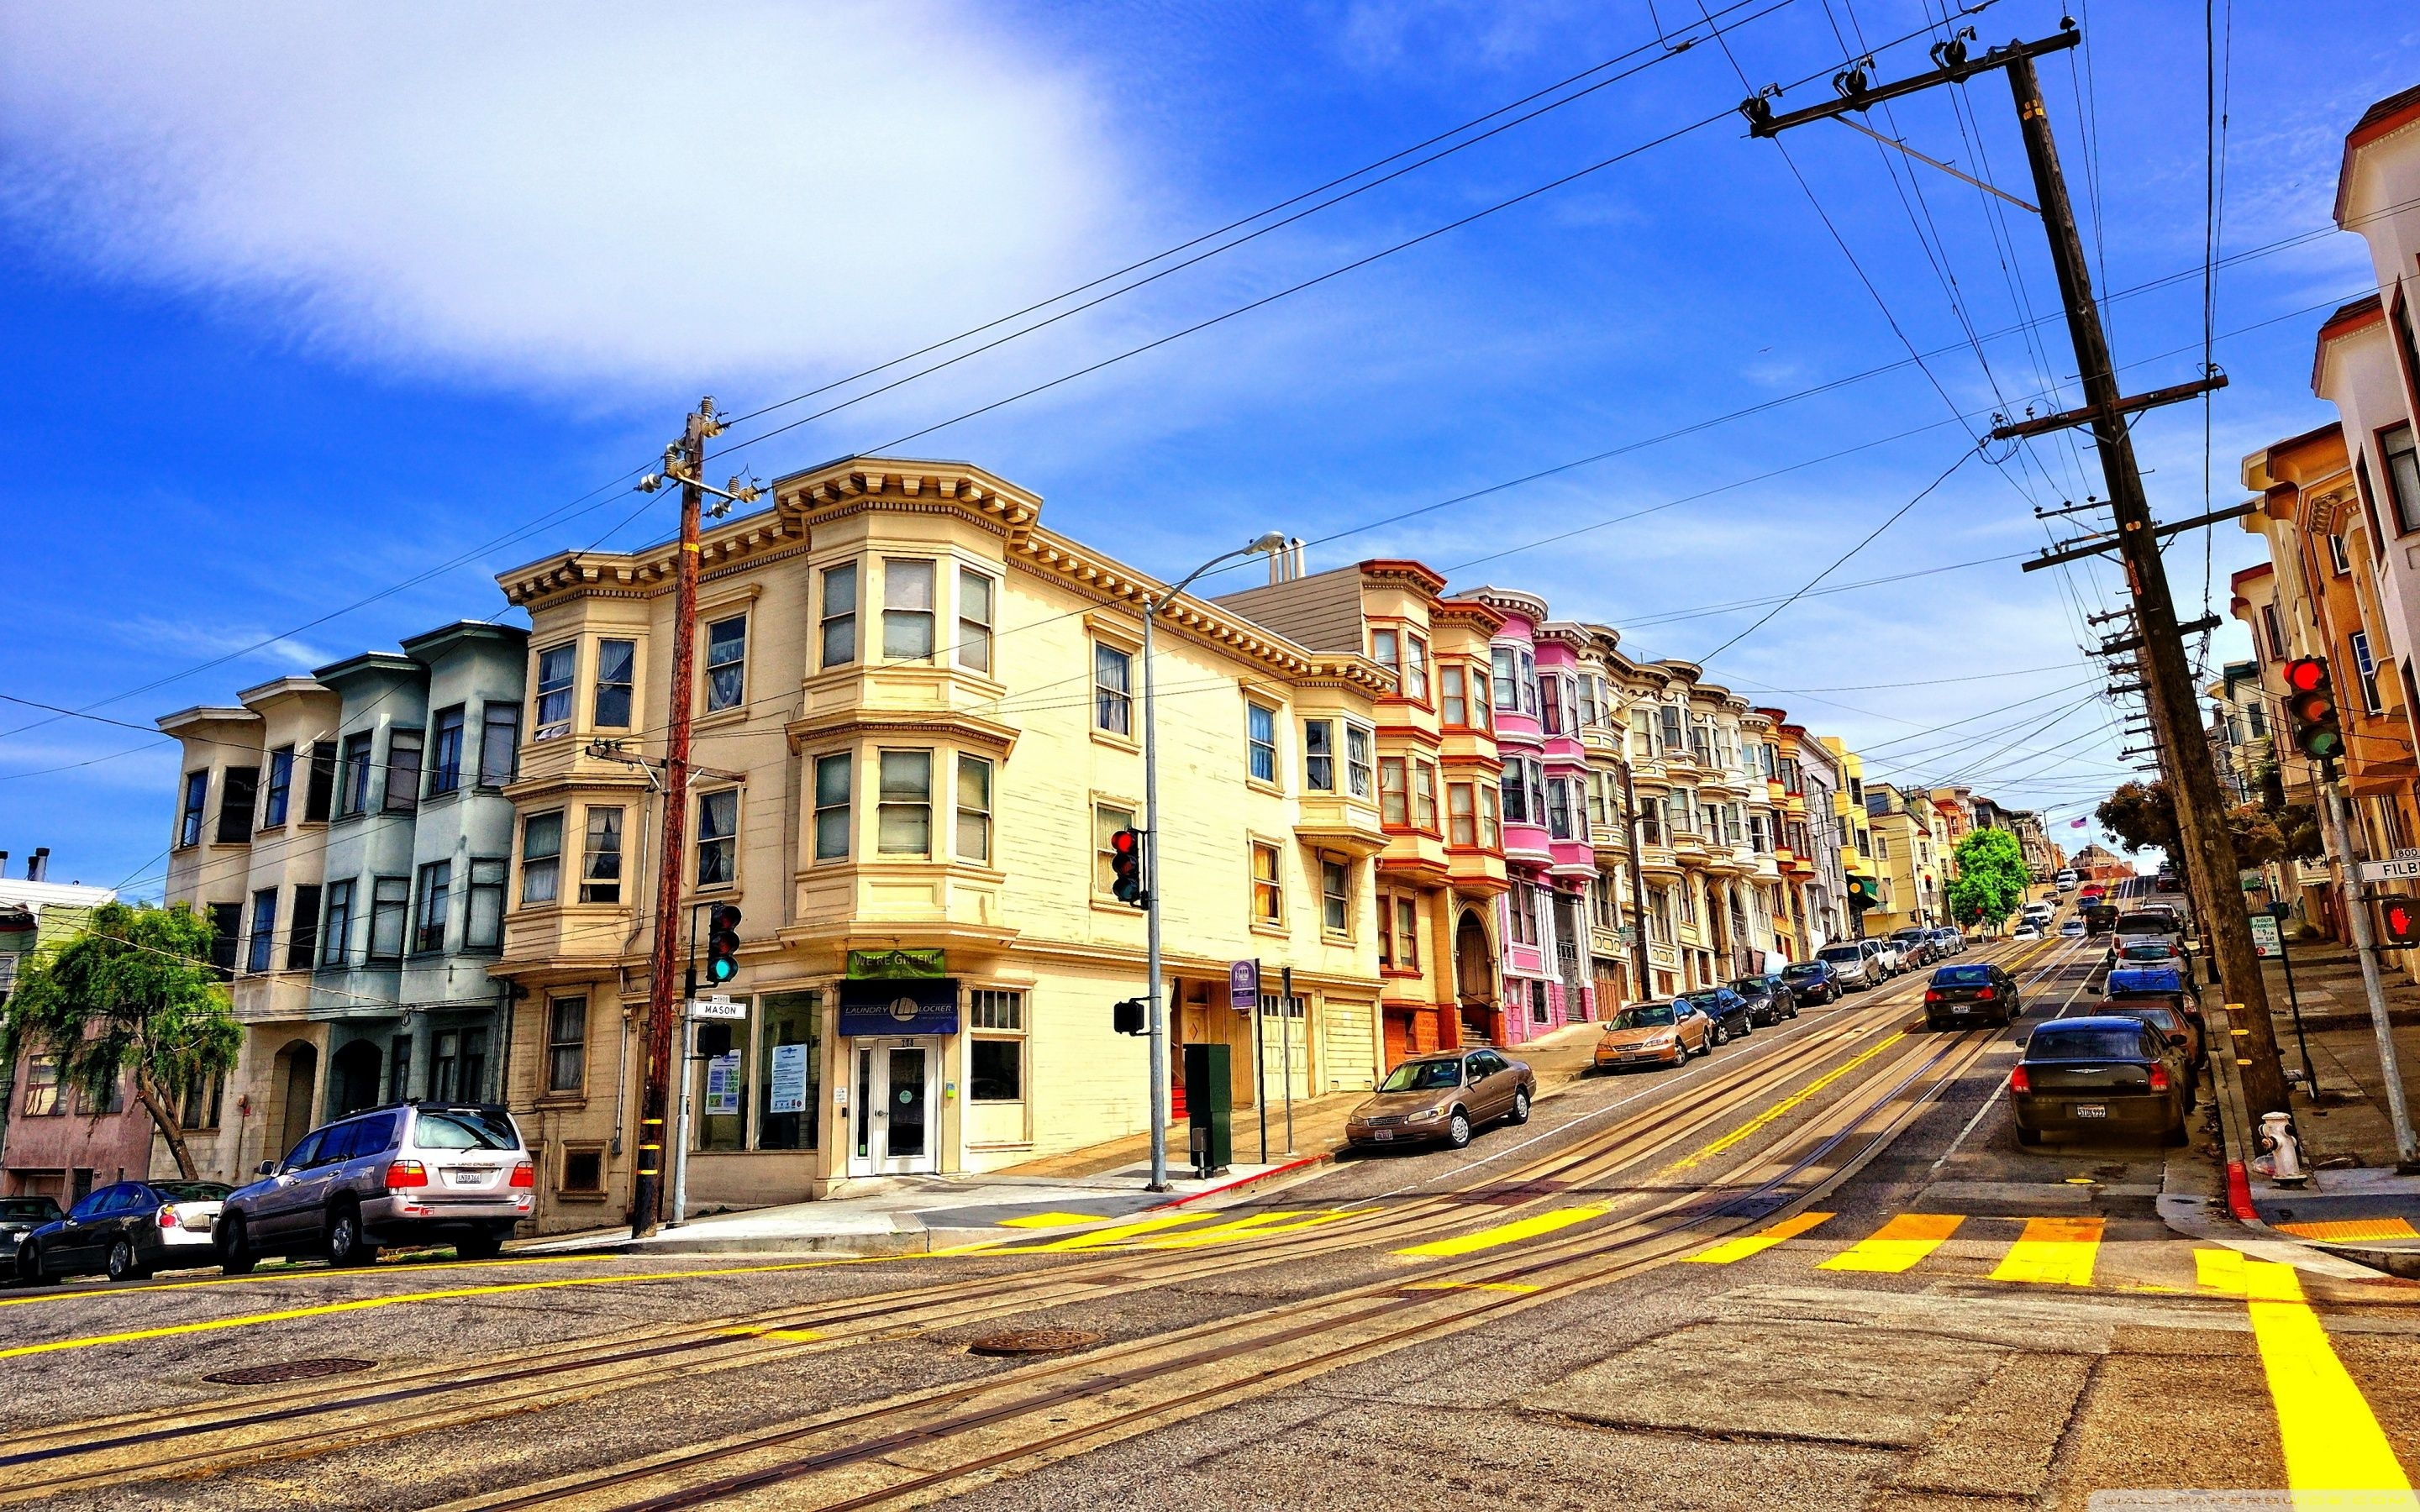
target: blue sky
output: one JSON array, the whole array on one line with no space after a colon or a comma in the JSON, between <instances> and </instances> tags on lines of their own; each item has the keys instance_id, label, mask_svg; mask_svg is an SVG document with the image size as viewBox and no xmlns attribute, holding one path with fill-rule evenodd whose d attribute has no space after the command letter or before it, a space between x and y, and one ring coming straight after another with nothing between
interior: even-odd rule
<instances>
[{"instance_id":1,"label":"blue sky","mask_svg":"<svg viewBox=\"0 0 2420 1512\"><path fill-rule=\"evenodd\" d=\"M155 716L458 618L498 613L495 571L551 549L662 535L672 509L613 482L658 453L701 393L747 412L976 326L1300 193L1613 57L1633 75L1122 298L739 451L716 470L779 473L892 441L1311 279L1718 115L1756 84L1812 77L1784 106L1823 99L1839 61L1939 18L1926 2L1760 0L1718 12L1724 37L1663 56L1647 3L721 6L678 21L659 7L430 6L401 14L264 5L225 14L133 7L11 8L0 20L0 403L16 561L0 692L142 727L0 703L0 849L54 848L54 874L155 892L173 805L174 748L141 733ZM1171 574L1270 528L1313 538L1313 568L1383 553L1546 594L1560 613L1615 625L1641 655L1708 656L1956 464L1993 409L2036 403L2071 369L2062 331L1997 334L2056 307L2033 220L1836 125L1755 141L1722 118L1441 236L902 447L974 460L1043 493L1049 524ZM2089 487L2088 457L2048 443L1997 465L1972 457L1828 579L1838 584L1951 569L1797 602L1716 656L1710 673L1864 748L1879 776L1967 779L2007 801L2080 813L2123 772L2076 620L2113 602L2107 568L2020 575L2013 559L2046 540L2031 513ZM2420 78L2420 11L2381 3L2217 8L2228 73L2223 232L2214 320L2230 385L2209 409L2210 499L2232 504L2242 453L2333 417L2307 391L2319 309L2367 286L2358 239L2325 230L2343 133L2365 104ZM2079 4L2089 48L2045 62L2042 80L2107 290L2178 281L2111 303L2118 352L2136 388L2190 378L2203 336L2205 8ZM1909 101L1871 124L2031 198L2003 82ZM2171 517L2203 507L2205 414L2192 405L2137 428L2156 507ZM2002 0L1970 21L1986 43L2053 30L2057 4ZM2258 547L2230 525L2207 540L2214 601ZM2188 536L2170 554L2179 599L2199 610L2206 545ZM1388 525L1369 522L1617 450L1620 455ZM734 445L873 385L861 382L734 428ZM1927 37L1879 54L1878 78L1922 69ZM1657 0L1663 25L1706 32L1692 0ZM2212 659L2245 654L2231 623Z\"/></svg>"}]
</instances>

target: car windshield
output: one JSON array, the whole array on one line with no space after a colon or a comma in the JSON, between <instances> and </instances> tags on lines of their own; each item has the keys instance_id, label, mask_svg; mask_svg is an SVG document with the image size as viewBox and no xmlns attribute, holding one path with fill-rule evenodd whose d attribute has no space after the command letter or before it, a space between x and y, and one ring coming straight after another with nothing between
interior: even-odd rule
<instances>
[{"instance_id":1,"label":"car windshield","mask_svg":"<svg viewBox=\"0 0 2420 1512\"><path fill-rule=\"evenodd\" d=\"M2154 939L2127 944L2122 949L2122 954L2126 959L2162 960L2168 959L2174 952L2166 941Z\"/></svg>"},{"instance_id":2,"label":"car windshield","mask_svg":"<svg viewBox=\"0 0 2420 1512\"><path fill-rule=\"evenodd\" d=\"M1719 1012L1721 1004L1720 995L1714 992L1703 992L1685 995L1678 1001L1698 1011L1713 1016Z\"/></svg>"},{"instance_id":3,"label":"car windshield","mask_svg":"<svg viewBox=\"0 0 2420 1512\"><path fill-rule=\"evenodd\" d=\"M1757 993L1770 992L1775 984L1775 979L1764 977L1750 977L1737 980L1731 985L1732 990L1745 995Z\"/></svg>"},{"instance_id":4,"label":"car windshield","mask_svg":"<svg viewBox=\"0 0 2420 1512\"><path fill-rule=\"evenodd\" d=\"M1388 1092L1423 1091L1452 1088L1460 1085L1460 1061L1456 1059L1407 1061L1399 1065L1388 1074L1379 1089Z\"/></svg>"},{"instance_id":5,"label":"car windshield","mask_svg":"<svg viewBox=\"0 0 2420 1512\"><path fill-rule=\"evenodd\" d=\"M412 1143L422 1149L483 1149L510 1150L520 1149L519 1136L508 1118L501 1113L478 1109L419 1109Z\"/></svg>"},{"instance_id":6,"label":"car windshield","mask_svg":"<svg viewBox=\"0 0 2420 1512\"><path fill-rule=\"evenodd\" d=\"M1991 979L1990 967L1983 965L1953 965L1943 967L1936 971L1932 980L1937 985L1979 985L1988 983Z\"/></svg>"},{"instance_id":7,"label":"car windshield","mask_svg":"<svg viewBox=\"0 0 2420 1512\"><path fill-rule=\"evenodd\" d=\"M2181 1021L2169 1008L2159 1005L2114 1003L2105 1005L2107 1011L2144 1020L2165 1032L2181 1032Z\"/></svg>"},{"instance_id":8,"label":"car windshield","mask_svg":"<svg viewBox=\"0 0 2420 1512\"><path fill-rule=\"evenodd\" d=\"M2046 1025L2033 1034L2024 1056L2027 1061L2133 1059L2141 1056L2140 1031L2128 1027Z\"/></svg>"},{"instance_id":9,"label":"car windshield","mask_svg":"<svg viewBox=\"0 0 2420 1512\"><path fill-rule=\"evenodd\" d=\"M1860 948L1855 946L1844 946L1829 948L1821 952L1821 959L1827 962L1837 962L1849 963L1857 961L1861 957L1862 951Z\"/></svg>"},{"instance_id":10,"label":"car windshield","mask_svg":"<svg viewBox=\"0 0 2420 1512\"><path fill-rule=\"evenodd\" d=\"M1823 968L1818 963L1800 963L1789 965L1782 974L1785 980L1798 980L1821 975Z\"/></svg>"},{"instance_id":11,"label":"car windshield","mask_svg":"<svg viewBox=\"0 0 2420 1512\"><path fill-rule=\"evenodd\" d=\"M1614 1029L1634 1029L1670 1026L1677 1021L1673 1008L1668 1005L1640 1005L1619 1012L1608 1026Z\"/></svg>"},{"instance_id":12,"label":"car windshield","mask_svg":"<svg viewBox=\"0 0 2420 1512\"><path fill-rule=\"evenodd\" d=\"M0 1220L30 1220L39 1222L47 1222L61 1216L61 1211L55 1201L46 1196L0 1198Z\"/></svg>"},{"instance_id":13,"label":"car windshield","mask_svg":"<svg viewBox=\"0 0 2420 1512\"><path fill-rule=\"evenodd\" d=\"M227 1184L209 1181L155 1180L147 1183L150 1188L172 1202L190 1202L219 1201L229 1196L233 1188Z\"/></svg>"}]
</instances>

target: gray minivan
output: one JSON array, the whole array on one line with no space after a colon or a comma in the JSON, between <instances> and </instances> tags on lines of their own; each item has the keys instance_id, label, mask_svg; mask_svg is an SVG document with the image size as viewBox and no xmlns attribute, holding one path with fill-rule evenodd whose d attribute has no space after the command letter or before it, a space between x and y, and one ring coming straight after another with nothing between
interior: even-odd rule
<instances>
[{"instance_id":1,"label":"gray minivan","mask_svg":"<svg viewBox=\"0 0 2420 1512\"><path fill-rule=\"evenodd\" d=\"M318 1254L341 1266L371 1263L383 1244L451 1242L463 1259L494 1257L520 1221L533 1216L535 1165L508 1112L498 1105L408 1103L353 1113L306 1134L282 1161L262 1161L257 1180L227 1196L216 1222L219 1264L226 1273L246 1273L262 1257Z\"/></svg>"}]
</instances>

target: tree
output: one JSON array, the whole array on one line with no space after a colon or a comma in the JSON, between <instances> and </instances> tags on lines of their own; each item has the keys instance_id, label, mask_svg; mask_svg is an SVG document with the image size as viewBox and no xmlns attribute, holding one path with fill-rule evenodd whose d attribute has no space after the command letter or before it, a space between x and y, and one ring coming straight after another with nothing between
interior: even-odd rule
<instances>
[{"instance_id":1,"label":"tree","mask_svg":"<svg viewBox=\"0 0 2420 1512\"><path fill-rule=\"evenodd\" d=\"M0 1011L0 1051L12 1064L21 1048L30 1045L58 1057L61 1084L82 1091L94 1105L109 1106L122 1079L129 1078L186 1180L199 1175L178 1127L179 1098L234 1067L242 1038L225 989L209 964L213 926L182 904L165 910L114 903L96 908L86 930L63 945L26 958L11 998Z\"/></svg>"},{"instance_id":2,"label":"tree","mask_svg":"<svg viewBox=\"0 0 2420 1512\"><path fill-rule=\"evenodd\" d=\"M2323 852L2316 816L2310 805L2284 803L2282 787L2275 790L2276 804L2265 801L2269 791L2264 784L2264 801L2235 806L2226 814L2239 872L2277 861L2317 859ZM2101 824L2130 853L2154 847L2173 858L2180 854L2180 841L2170 795L2164 781L2124 783L2095 810Z\"/></svg>"},{"instance_id":3,"label":"tree","mask_svg":"<svg viewBox=\"0 0 2420 1512\"><path fill-rule=\"evenodd\" d=\"M2172 857L2180 855L2180 841L2173 804L2164 779L2149 782L2126 781L2096 809L2095 817L2130 855L2152 847Z\"/></svg>"},{"instance_id":4,"label":"tree","mask_svg":"<svg viewBox=\"0 0 2420 1512\"><path fill-rule=\"evenodd\" d=\"M1971 831L1960 841L1953 854L1956 874L1947 889L1947 899L1952 917L1962 924L1982 922L1996 926L2021 906L2030 880L2018 838L2007 830L1988 826Z\"/></svg>"}]
</instances>

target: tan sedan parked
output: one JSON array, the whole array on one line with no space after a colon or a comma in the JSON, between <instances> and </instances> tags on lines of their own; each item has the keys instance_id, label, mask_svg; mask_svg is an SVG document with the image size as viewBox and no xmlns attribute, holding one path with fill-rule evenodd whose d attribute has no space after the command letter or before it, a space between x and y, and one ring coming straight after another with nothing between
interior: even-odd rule
<instances>
[{"instance_id":1,"label":"tan sedan parked","mask_svg":"<svg viewBox=\"0 0 2420 1512\"><path fill-rule=\"evenodd\" d=\"M1643 1003L1623 1010L1608 1022L1593 1054L1593 1066L1600 1071L1640 1065L1683 1066L1693 1054L1703 1055L1712 1051L1713 1021L1683 1000L1672 1003Z\"/></svg>"},{"instance_id":2,"label":"tan sedan parked","mask_svg":"<svg viewBox=\"0 0 2420 1512\"><path fill-rule=\"evenodd\" d=\"M1356 1149L1392 1144L1439 1141L1456 1149L1466 1147L1476 1127L1499 1118L1516 1125L1528 1122L1537 1083L1529 1066L1488 1047L1418 1055L1397 1064L1370 1098L1353 1111L1346 1125L1347 1144Z\"/></svg>"}]
</instances>

